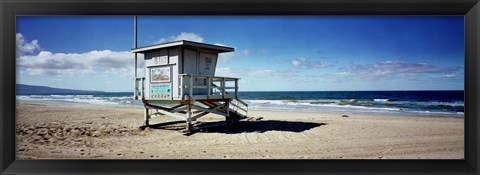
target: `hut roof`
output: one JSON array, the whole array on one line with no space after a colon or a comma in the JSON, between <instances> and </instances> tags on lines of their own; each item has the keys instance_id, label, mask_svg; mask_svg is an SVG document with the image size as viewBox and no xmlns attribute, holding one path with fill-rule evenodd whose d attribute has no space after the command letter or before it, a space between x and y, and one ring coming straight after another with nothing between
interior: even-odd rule
<instances>
[{"instance_id":1,"label":"hut roof","mask_svg":"<svg viewBox=\"0 0 480 175\"><path fill-rule=\"evenodd\" d=\"M183 46L193 48L201 48L214 51L218 53L229 52L234 51L234 48L217 45L209 44L202 43L185 40L177 40L179 41L175 41L164 43L148 46L137 48L133 48L132 51L134 53L143 53L148 51L153 50L164 48L174 47L179 46Z\"/></svg>"}]
</instances>

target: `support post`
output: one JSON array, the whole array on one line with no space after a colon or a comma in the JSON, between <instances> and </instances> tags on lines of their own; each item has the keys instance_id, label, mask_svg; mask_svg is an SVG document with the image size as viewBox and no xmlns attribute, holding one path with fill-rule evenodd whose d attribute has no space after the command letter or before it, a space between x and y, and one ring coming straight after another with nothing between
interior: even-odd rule
<instances>
[{"instance_id":1,"label":"support post","mask_svg":"<svg viewBox=\"0 0 480 175\"><path fill-rule=\"evenodd\" d=\"M225 88L225 79L226 78L222 77L221 85L221 89L222 93L221 91L222 95L222 98L225 98L226 89Z\"/></svg>"},{"instance_id":2,"label":"support post","mask_svg":"<svg viewBox=\"0 0 480 175\"><path fill-rule=\"evenodd\" d=\"M189 99L191 102L193 95L193 76L191 75L187 76L189 77L189 86L188 84L189 88Z\"/></svg>"},{"instance_id":3,"label":"support post","mask_svg":"<svg viewBox=\"0 0 480 175\"><path fill-rule=\"evenodd\" d=\"M211 83L211 78L209 75L207 78L207 99L210 99L211 91L211 85L212 81Z\"/></svg>"},{"instance_id":4,"label":"support post","mask_svg":"<svg viewBox=\"0 0 480 175\"><path fill-rule=\"evenodd\" d=\"M185 97L184 92L184 82L183 75L179 75L179 84L180 82L179 90L179 94L182 100L185 100L184 95Z\"/></svg>"},{"instance_id":5,"label":"support post","mask_svg":"<svg viewBox=\"0 0 480 175\"><path fill-rule=\"evenodd\" d=\"M226 100L225 104L226 102L225 106L225 110L227 114L227 117L230 117L230 103L231 101L230 100Z\"/></svg>"},{"instance_id":6,"label":"support post","mask_svg":"<svg viewBox=\"0 0 480 175\"><path fill-rule=\"evenodd\" d=\"M144 91L145 81L144 83L145 79L143 77L141 80L141 87L140 94L142 98L142 100L146 99L144 97Z\"/></svg>"},{"instance_id":7,"label":"support post","mask_svg":"<svg viewBox=\"0 0 480 175\"><path fill-rule=\"evenodd\" d=\"M235 79L235 99L238 99L238 79Z\"/></svg>"},{"instance_id":8,"label":"support post","mask_svg":"<svg viewBox=\"0 0 480 175\"><path fill-rule=\"evenodd\" d=\"M147 108L145 108L144 115L145 122L145 126L147 126L148 128L149 124L149 120L150 118L149 113L149 109Z\"/></svg>"},{"instance_id":9,"label":"support post","mask_svg":"<svg viewBox=\"0 0 480 175\"><path fill-rule=\"evenodd\" d=\"M226 113L225 120L227 122L232 122L233 120L231 115L230 117L230 107L229 109L230 100L225 100L225 109Z\"/></svg>"},{"instance_id":10,"label":"support post","mask_svg":"<svg viewBox=\"0 0 480 175\"><path fill-rule=\"evenodd\" d=\"M187 131L191 130L191 123L192 111L191 113L192 104L188 104L187 111L186 110L187 115L186 124L186 129Z\"/></svg>"},{"instance_id":11,"label":"support post","mask_svg":"<svg viewBox=\"0 0 480 175\"><path fill-rule=\"evenodd\" d=\"M135 53L134 64L134 97L133 95L134 100L138 100L138 90L137 73L137 53ZM137 48L137 16L134 16L134 48Z\"/></svg>"}]
</instances>

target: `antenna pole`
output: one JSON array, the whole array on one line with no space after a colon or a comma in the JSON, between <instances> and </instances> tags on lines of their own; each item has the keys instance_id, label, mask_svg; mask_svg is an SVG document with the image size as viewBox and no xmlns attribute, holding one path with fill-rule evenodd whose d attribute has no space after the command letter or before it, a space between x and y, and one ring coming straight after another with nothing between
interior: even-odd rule
<instances>
[{"instance_id":1,"label":"antenna pole","mask_svg":"<svg viewBox=\"0 0 480 175\"><path fill-rule=\"evenodd\" d=\"M134 62L134 100L138 100L138 91L137 74L137 53L134 53L135 57ZM136 50L137 46L137 16L134 16L134 47ZM143 88L143 85L142 86Z\"/></svg>"}]
</instances>

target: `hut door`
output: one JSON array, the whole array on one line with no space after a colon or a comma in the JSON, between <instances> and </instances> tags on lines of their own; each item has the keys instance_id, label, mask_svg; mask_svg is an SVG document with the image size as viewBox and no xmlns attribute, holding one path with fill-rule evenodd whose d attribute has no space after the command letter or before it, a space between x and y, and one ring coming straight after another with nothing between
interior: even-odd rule
<instances>
[{"instance_id":1,"label":"hut door","mask_svg":"<svg viewBox=\"0 0 480 175\"><path fill-rule=\"evenodd\" d=\"M196 50L186 49L184 49L183 60L183 73L186 74L197 75L198 73L198 57L197 59L198 53ZM200 84L197 79L194 79L193 81L193 85L196 86L200 85ZM195 95L199 95L198 94L199 89L193 89L193 92L191 92ZM188 81L190 80L184 80L183 84L187 84L189 83Z\"/></svg>"},{"instance_id":2,"label":"hut door","mask_svg":"<svg viewBox=\"0 0 480 175\"><path fill-rule=\"evenodd\" d=\"M184 49L183 67L183 73L186 74L197 74L197 51L188 49Z\"/></svg>"},{"instance_id":3,"label":"hut door","mask_svg":"<svg viewBox=\"0 0 480 175\"><path fill-rule=\"evenodd\" d=\"M205 53L201 52L200 55L199 61L198 72L199 75L203 75L214 76L215 69L217 57L217 55L213 54Z\"/></svg>"},{"instance_id":4,"label":"hut door","mask_svg":"<svg viewBox=\"0 0 480 175\"><path fill-rule=\"evenodd\" d=\"M214 76L215 69L217 56L216 54L212 54L200 52L199 56L198 67L198 74L201 75ZM207 79L202 79L197 83L201 86L207 86ZM199 93L202 94L207 94L207 89L199 89Z\"/></svg>"}]
</instances>

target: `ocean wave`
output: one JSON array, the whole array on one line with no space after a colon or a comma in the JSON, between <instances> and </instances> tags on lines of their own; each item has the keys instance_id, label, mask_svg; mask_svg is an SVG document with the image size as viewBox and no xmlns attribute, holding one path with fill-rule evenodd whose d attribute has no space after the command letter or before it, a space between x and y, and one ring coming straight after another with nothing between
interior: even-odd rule
<instances>
[{"instance_id":1,"label":"ocean wave","mask_svg":"<svg viewBox=\"0 0 480 175\"><path fill-rule=\"evenodd\" d=\"M95 96L93 95L46 95L48 96L58 98L70 98L74 97L79 98L91 98Z\"/></svg>"},{"instance_id":2,"label":"ocean wave","mask_svg":"<svg viewBox=\"0 0 480 175\"><path fill-rule=\"evenodd\" d=\"M464 108L464 101L452 101L448 102L438 101L410 101L386 98L369 98L357 99L348 97L344 99L325 98L323 99L305 99L293 98L269 100L270 99L242 99L249 104L250 109L264 110L295 111L328 112L349 112L362 113L385 114L402 114L425 115L461 116L463 116ZM109 105L143 105L140 101L133 100L128 93L122 93L120 94L101 94L61 95L17 95L17 100L27 100L44 102L63 103L79 103L86 104Z\"/></svg>"},{"instance_id":3,"label":"ocean wave","mask_svg":"<svg viewBox=\"0 0 480 175\"><path fill-rule=\"evenodd\" d=\"M296 101L282 100L246 100L247 103L252 104L276 105L281 105L302 106L318 106L335 107L339 107L360 108L375 108L373 107L358 105L353 105L356 104L366 104L362 102L354 99L350 99L348 100L300 100ZM380 108L378 109L398 110L400 110L397 108Z\"/></svg>"},{"instance_id":4,"label":"ocean wave","mask_svg":"<svg viewBox=\"0 0 480 175\"><path fill-rule=\"evenodd\" d=\"M446 103L448 102L432 102L428 103L424 102L418 102L382 101L368 100L346 99L326 99L322 100L245 100L253 109L284 110L289 110L298 111L307 110L321 112L329 111L330 112L353 111L363 113L396 113L426 115L434 115L459 116L463 115L463 104L458 102Z\"/></svg>"},{"instance_id":5,"label":"ocean wave","mask_svg":"<svg viewBox=\"0 0 480 175\"><path fill-rule=\"evenodd\" d=\"M121 97L98 97L94 95L21 95L17 96L18 101L19 100L34 101L40 102L63 103L75 103L86 104L107 105L140 105L140 102L135 101L130 97L123 96Z\"/></svg>"}]
</instances>

